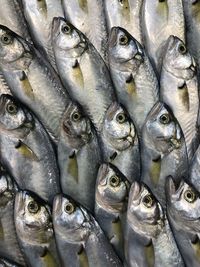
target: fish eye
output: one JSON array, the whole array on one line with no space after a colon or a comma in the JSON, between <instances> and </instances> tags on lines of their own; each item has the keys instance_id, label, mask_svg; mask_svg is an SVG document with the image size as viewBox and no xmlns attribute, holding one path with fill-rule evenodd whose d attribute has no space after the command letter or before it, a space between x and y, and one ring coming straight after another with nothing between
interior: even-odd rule
<instances>
[{"instance_id":1,"label":"fish eye","mask_svg":"<svg viewBox=\"0 0 200 267\"><path fill-rule=\"evenodd\" d=\"M61 29L64 34L70 34L72 30L70 26L68 24L64 24L66 25L63 25Z\"/></svg>"},{"instance_id":2,"label":"fish eye","mask_svg":"<svg viewBox=\"0 0 200 267\"><path fill-rule=\"evenodd\" d=\"M73 205L73 204L69 202L69 203L66 204L64 210L65 208L65 212L69 214L72 214L75 210L75 205Z\"/></svg>"},{"instance_id":3,"label":"fish eye","mask_svg":"<svg viewBox=\"0 0 200 267\"><path fill-rule=\"evenodd\" d=\"M196 200L196 195L194 191L190 190L186 190L184 194L184 198L187 202L192 203Z\"/></svg>"},{"instance_id":4,"label":"fish eye","mask_svg":"<svg viewBox=\"0 0 200 267\"><path fill-rule=\"evenodd\" d=\"M112 187L118 187L119 186L121 181L119 177L116 175L114 175L110 177L109 182Z\"/></svg>"},{"instance_id":5,"label":"fish eye","mask_svg":"<svg viewBox=\"0 0 200 267\"><path fill-rule=\"evenodd\" d=\"M80 120L82 116L81 117L81 113L80 113L76 111L76 113L75 111L72 115L72 119L75 123L76 122Z\"/></svg>"},{"instance_id":6,"label":"fish eye","mask_svg":"<svg viewBox=\"0 0 200 267\"><path fill-rule=\"evenodd\" d=\"M13 103L11 102L7 104L6 109L6 110L9 114L13 115L17 114L18 110L18 107Z\"/></svg>"},{"instance_id":7,"label":"fish eye","mask_svg":"<svg viewBox=\"0 0 200 267\"><path fill-rule=\"evenodd\" d=\"M169 124L171 120L170 121L170 117L169 114L164 114L162 115L161 115L159 119L162 124Z\"/></svg>"},{"instance_id":8,"label":"fish eye","mask_svg":"<svg viewBox=\"0 0 200 267\"><path fill-rule=\"evenodd\" d=\"M38 212L39 211L39 207L37 203L38 202L32 201L31 200L28 204L28 210L30 213L34 213L33 214Z\"/></svg>"},{"instance_id":9,"label":"fish eye","mask_svg":"<svg viewBox=\"0 0 200 267\"><path fill-rule=\"evenodd\" d=\"M127 45L129 40L127 36L126 35L122 35L119 37L119 41L120 45Z\"/></svg>"},{"instance_id":10,"label":"fish eye","mask_svg":"<svg viewBox=\"0 0 200 267\"><path fill-rule=\"evenodd\" d=\"M153 199L152 195L149 194L147 195L143 198L143 203L147 208L151 208L152 207L154 203L154 199Z\"/></svg>"},{"instance_id":11,"label":"fish eye","mask_svg":"<svg viewBox=\"0 0 200 267\"><path fill-rule=\"evenodd\" d=\"M125 114L123 113L119 113L116 117L117 122L122 123L124 123L125 122L127 118Z\"/></svg>"},{"instance_id":12,"label":"fish eye","mask_svg":"<svg viewBox=\"0 0 200 267\"><path fill-rule=\"evenodd\" d=\"M1 40L3 44L7 45L12 43L12 37L6 33L1 36Z\"/></svg>"},{"instance_id":13,"label":"fish eye","mask_svg":"<svg viewBox=\"0 0 200 267\"><path fill-rule=\"evenodd\" d=\"M181 54L185 54L187 51L187 50L184 44L180 44L178 48L178 50Z\"/></svg>"}]
</instances>

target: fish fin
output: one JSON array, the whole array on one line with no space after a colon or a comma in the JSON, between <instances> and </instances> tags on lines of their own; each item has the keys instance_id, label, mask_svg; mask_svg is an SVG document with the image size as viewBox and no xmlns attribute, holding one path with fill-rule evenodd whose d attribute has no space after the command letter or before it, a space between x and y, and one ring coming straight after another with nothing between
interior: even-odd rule
<instances>
[{"instance_id":1,"label":"fish fin","mask_svg":"<svg viewBox=\"0 0 200 267\"><path fill-rule=\"evenodd\" d=\"M150 174L149 172L151 180L155 186L156 185L157 185L159 181L161 168L161 157L159 157L157 158L153 160L152 159L152 164L150 170Z\"/></svg>"},{"instance_id":2,"label":"fish fin","mask_svg":"<svg viewBox=\"0 0 200 267\"><path fill-rule=\"evenodd\" d=\"M195 238L191 241L192 247L194 251L195 257L199 263L200 261L200 241L198 236L196 235L195 234Z\"/></svg>"},{"instance_id":3,"label":"fish fin","mask_svg":"<svg viewBox=\"0 0 200 267\"><path fill-rule=\"evenodd\" d=\"M39 161L39 159L32 149L21 141L20 139L17 144L16 143L15 147L19 153L30 160L35 161Z\"/></svg>"},{"instance_id":4,"label":"fish fin","mask_svg":"<svg viewBox=\"0 0 200 267\"><path fill-rule=\"evenodd\" d=\"M72 74L77 83L78 83L80 88L84 88L84 80L81 68L80 69L80 65L77 59L73 62L72 67Z\"/></svg>"},{"instance_id":5,"label":"fish fin","mask_svg":"<svg viewBox=\"0 0 200 267\"><path fill-rule=\"evenodd\" d=\"M178 86L179 91L179 95L182 103L186 110L187 111L191 110L190 109L190 105L189 96L187 84L186 85L185 80L183 83Z\"/></svg>"},{"instance_id":6,"label":"fish fin","mask_svg":"<svg viewBox=\"0 0 200 267\"><path fill-rule=\"evenodd\" d=\"M88 5L87 0L78 0L79 4L79 6L84 12L88 13Z\"/></svg>"},{"instance_id":7,"label":"fish fin","mask_svg":"<svg viewBox=\"0 0 200 267\"><path fill-rule=\"evenodd\" d=\"M22 70L19 74L19 78L21 82L22 88L25 94L32 99L34 99L34 96L33 89L29 81L25 72L23 71Z\"/></svg>"},{"instance_id":8,"label":"fish fin","mask_svg":"<svg viewBox=\"0 0 200 267\"><path fill-rule=\"evenodd\" d=\"M154 249L152 242L151 242L146 246L145 247L145 253L147 264L148 267L154 267L155 260L155 256Z\"/></svg>"},{"instance_id":9,"label":"fish fin","mask_svg":"<svg viewBox=\"0 0 200 267\"><path fill-rule=\"evenodd\" d=\"M40 258L42 262L42 266L47 267L54 267L58 266L58 264L50 251L45 247L40 256Z\"/></svg>"},{"instance_id":10,"label":"fish fin","mask_svg":"<svg viewBox=\"0 0 200 267\"><path fill-rule=\"evenodd\" d=\"M76 153L74 150L70 156L69 155L69 160L67 168L68 168L67 171L67 173L71 174L69 175L73 177L77 184L78 182L78 164L77 160Z\"/></svg>"},{"instance_id":11,"label":"fish fin","mask_svg":"<svg viewBox=\"0 0 200 267\"><path fill-rule=\"evenodd\" d=\"M129 75L126 79L126 89L129 95L137 94L136 93L136 87L134 79L131 73L130 76Z\"/></svg>"},{"instance_id":12,"label":"fish fin","mask_svg":"<svg viewBox=\"0 0 200 267\"><path fill-rule=\"evenodd\" d=\"M110 239L111 244L114 244L112 245L117 246L121 248L122 250L123 248L123 236L122 223L118 215L112 222L112 231L113 235Z\"/></svg>"},{"instance_id":13,"label":"fish fin","mask_svg":"<svg viewBox=\"0 0 200 267\"><path fill-rule=\"evenodd\" d=\"M77 251L77 255L79 260L79 266L82 267L89 267L88 258L84 248L83 245L81 245L78 252Z\"/></svg>"}]
</instances>

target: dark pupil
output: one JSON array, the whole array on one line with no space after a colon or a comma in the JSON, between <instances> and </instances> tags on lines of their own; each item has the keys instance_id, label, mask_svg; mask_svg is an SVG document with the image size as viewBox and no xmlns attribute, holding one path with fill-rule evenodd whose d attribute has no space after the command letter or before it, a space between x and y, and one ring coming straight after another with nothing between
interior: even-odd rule
<instances>
[{"instance_id":1,"label":"dark pupil","mask_svg":"<svg viewBox=\"0 0 200 267\"><path fill-rule=\"evenodd\" d=\"M15 110L15 107L12 105L9 106L9 111L12 112Z\"/></svg>"},{"instance_id":2,"label":"dark pupil","mask_svg":"<svg viewBox=\"0 0 200 267\"><path fill-rule=\"evenodd\" d=\"M191 193L187 193L187 198L190 199L192 198L192 194Z\"/></svg>"},{"instance_id":3,"label":"dark pupil","mask_svg":"<svg viewBox=\"0 0 200 267\"><path fill-rule=\"evenodd\" d=\"M36 206L34 203L31 203L29 207L30 207L31 210L35 210Z\"/></svg>"},{"instance_id":4,"label":"dark pupil","mask_svg":"<svg viewBox=\"0 0 200 267\"><path fill-rule=\"evenodd\" d=\"M120 40L121 43L125 43L126 42L126 38L125 37L121 37Z\"/></svg>"},{"instance_id":5,"label":"dark pupil","mask_svg":"<svg viewBox=\"0 0 200 267\"><path fill-rule=\"evenodd\" d=\"M68 26L64 26L63 31L67 33L71 30L70 29Z\"/></svg>"},{"instance_id":6,"label":"dark pupil","mask_svg":"<svg viewBox=\"0 0 200 267\"><path fill-rule=\"evenodd\" d=\"M185 48L182 44L179 48L181 52L185 52Z\"/></svg>"},{"instance_id":7,"label":"dark pupil","mask_svg":"<svg viewBox=\"0 0 200 267\"><path fill-rule=\"evenodd\" d=\"M148 204L149 204L151 200L150 197L145 197L144 200L145 203Z\"/></svg>"},{"instance_id":8,"label":"dark pupil","mask_svg":"<svg viewBox=\"0 0 200 267\"><path fill-rule=\"evenodd\" d=\"M125 118L123 114L119 115L118 116L118 121L123 122Z\"/></svg>"},{"instance_id":9,"label":"dark pupil","mask_svg":"<svg viewBox=\"0 0 200 267\"><path fill-rule=\"evenodd\" d=\"M167 120L167 116L163 115L161 119L162 119L163 122L166 122Z\"/></svg>"},{"instance_id":10,"label":"dark pupil","mask_svg":"<svg viewBox=\"0 0 200 267\"><path fill-rule=\"evenodd\" d=\"M117 181L117 180L114 176L111 180L111 181L114 185Z\"/></svg>"},{"instance_id":11,"label":"dark pupil","mask_svg":"<svg viewBox=\"0 0 200 267\"><path fill-rule=\"evenodd\" d=\"M6 42L10 39L8 37L4 37L4 41Z\"/></svg>"}]
</instances>

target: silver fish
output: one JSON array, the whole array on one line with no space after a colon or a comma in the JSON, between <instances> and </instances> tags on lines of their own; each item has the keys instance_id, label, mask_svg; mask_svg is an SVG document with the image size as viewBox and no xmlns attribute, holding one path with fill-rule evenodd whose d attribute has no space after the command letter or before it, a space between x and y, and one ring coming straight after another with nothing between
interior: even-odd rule
<instances>
[{"instance_id":1,"label":"silver fish","mask_svg":"<svg viewBox=\"0 0 200 267\"><path fill-rule=\"evenodd\" d=\"M106 51L108 37L106 21L104 9L104 0L62 0L66 19L78 29L86 35L87 37L97 50L105 61L107 60Z\"/></svg>"},{"instance_id":2,"label":"silver fish","mask_svg":"<svg viewBox=\"0 0 200 267\"><path fill-rule=\"evenodd\" d=\"M140 158L140 151L138 137L134 124L129 115L126 111L121 105L116 102L113 102L107 111L104 120L101 132L99 137L101 141L101 145L103 152L104 161L109 162L116 166L127 178L131 183L135 180L140 180L140 169L141 165Z\"/></svg>"},{"instance_id":3,"label":"silver fish","mask_svg":"<svg viewBox=\"0 0 200 267\"><path fill-rule=\"evenodd\" d=\"M158 267L162 266L169 267L176 266L183 267L184 264L174 238L166 216L160 204L145 185L134 182L131 187L129 197L127 216L127 221L126 244L125 249L127 261L130 267L134 267L138 266L143 267L151 266Z\"/></svg>"},{"instance_id":4,"label":"silver fish","mask_svg":"<svg viewBox=\"0 0 200 267\"><path fill-rule=\"evenodd\" d=\"M63 87L57 75L52 68L31 44L26 41L4 26L0 26L0 67L13 95L30 108L36 115L45 127L55 143L58 139L59 133L60 122L63 112L70 101L67 93Z\"/></svg>"},{"instance_id":5,"label":"silver fish","mask_svg":"<svg viewBox=\"0 0 200 267\"><path fill-rule=\"evenodd\" d=\"M68 197L59 195L54 198L53 213L53 222L55 230L56 240L62 263L62 266L68 266L73 267L84 266L91 267L95 266L116 267L122 267L122 264L116 255L101 229L95 220L89 212L84 208L76 203Z\"/></svg>"},{"instance_id":6,"label":"silver fish","mask_svg":"<svg viewBox=\"0 0 200 267\"><path fill-rule=\"evenodd\" d=\"M108 69L101 57L93 46L82 32L81 32L63 18L54 18L52 32L52 40L55 57L59 73L63 83L68 89L70 96L82 106L85 112L89 117L98 131L101 127L106 111L115 98L115 94Z\"/></svg>"},{"instance_id":7,"label":"silver fish","mask_svg":"<svg viewBox=\"0 0 200 267\"><path fill-rule=\"evenodd\" d=\"M109 64L112 77L117 93L119 101L126 107L128 111L136 126L136 128L140 136L141 129L143 125L147 115L151 109L158 100L158 90L159 88L157 79L153 69L149 60L143 48L125 29L118 27L113 27L110 34L109 41Z\"/></svg>"},{"instance_id":8,"label":"silver fish","mask_svg":"<svg viewBox=\"0 0 200 267\"><path fill-rule=\"evenodd\" d=\"M54 232L53 228L51 215L49 206L45 204L43 200L37 197L37 195L27 191L21 191L16 194L14 211L15 225L19 242L22 248L29 267L59 267L60 265L58 259L57 252L55 246Z\"/></svg>"},{"instance_id":9,"label":"silver fish","mask_svg":"<svg viewBox=\"0 0 200 267\"><path fill-rule=\"evenodd\" d=\"M195 154L191 163L189 173L189 181L194 185L196 189L200 192L200 183L199 179L200 175L200 146L199 146L196 152L195 153Z\"/></svg>"},{"instance_id":10,"label":"silver fish","mask_svg":"<svg viewBox=\"0 0 200 267\"><path fill-rule=\"evenodd\" d=\"M92 212L93 212L94 206L95 186L98 169L101 161L101 154L96 134L90 121L84 114L80 108L75 104L71 104L67 109L63 115L61 127L61 134L60 139L58 145L58 161L60 169L60 177L62 192L70 196L75 199Z\"/></svg>"},{"instance_id":11,"label":"silver fish","mask_svg":"<svg viewBox=\"0 0 200 267\"><path fill-rule=\"evenodd\" d=\"M100 166L97 178L96 186L95 199L95 217L99 224L102 229L110 241L118 255L119 255L122 261L124 260L124 228L126 215L128 195L130 186L129 182L125 176L115 167L113 165L104 163Z\"/></svg>"},{"instance_id":12,"label":"silver fish","mask_svg":"<svg viewBox=\"0 0 200 267\"><path fill-rule=\"evenodd\" d=\"M17 187L10 176L5 171L1 171L0 174L0 251L1 257L4 257L9 259L23 266L26 266L25 260L22 252L19 245L15 228L14 217L14 206L15 194L17 190Z\"/></svg>"},{"instance_id":13,"label":"silver fish","mask_svg":"<svg viewBox=\"0 0 200 267\"><path fill-rule=\"evenodd\" d=\"M166 186L167 202L167 210L169 219L172 226L175 237L181 253L186 264L186 266L190 266L199 267L200 265L200 239L199 241L200 227L200 195L193 186L189 184L183 180L178 184L173 181L173 177L168 177Z\"/></svg>"},{"instance_id":14,"label":"silver fish","mask_svg":"<svg viewBox=\"0 0 200 267\"><path fill-rule=\"evenodd\" d=\"M146 48L152 62L156 68L159 74L160 70L162 61L162 54L165 49L165 44L169 36L172 35L176 36L185 42L185 25L183 7L182 0L169 0L165 1L161 0L144 0L143 4L142 13L142 26L144 42Z\"/></svg>"},{"instance_id":15,"label":"silver fish","mask_svg":"<svg viewBox=\"0 0 200 267\"><path fill-rule=\"evenodd\" d=\"M32 37L34 41L35 46L40 50L43 55L45 55L50 62L52 66L56 69L55 61L51 42L51 33L52 21L54 17L60 16L64 16L64 12L62 7L61 0L54 1L52 0L32 0L26 1L28 0L22 0L24 14L29 26Z\"/></svg>"},{"instance_id":16,"label":"silver fish","mask_svg":"<svg viewBox=\"0 0 200 267\"><path fill-rule=\"evenodd\" d=\"M137 40L142 44L142 39L141 18L141 14L142 0L118 0L120 1L112 0L105 0L104 2L106 17L109 31L113 27L121 27L125 29Z\"/></svg>"},{"instance_id":17,"label":"silver fish","mask_svg":"<svg viewBox=\"0 0 200 267\"><path fill-rule=\"evenodd\" d=\"M12 175L21 189L27 189L35 192L46 201L52 202L54 195L60 192L59 178L59 174L54 151L51 143L49 137L42 126L36 118L30 114L30 112L18 103L10 95L0 95L0 159L2 163Z\"/></svg>"},{"instance_id":18,"label":"silver fish","mask_svg":"<svg viewBox=\"0 0 200 267\"><path fill-rule=\"evenodd\" d=\"M186 147L184 138L183 133L178 122L168 107L162 102L158 102L153 108L147 117L146 122L143 128L141 148L142 168L142 173L141 180L149 186L153 193L163 206L164 208L166 203L165 196L165 181L167 176L172 175L175 177L181 176L188 177L188 161Z\"/></svg>"},{"instance_id":19,"label":"silver fish","mask_svg":"<svg viewBox=\"0 0 200 267\"><path fill-rule=\"evenodd\" d=\"M179 122L184 134L187 150L189 162L191 161L199 143L198 131L197 128L199 108L199 97L196 64L193 58L187 49L184 43L178 38L174 36L170 36L167 44L166 51L164 55L160 81L160 92L162 101L166 103L172 110L175 116Z\"/></svg>"}]
</instances>

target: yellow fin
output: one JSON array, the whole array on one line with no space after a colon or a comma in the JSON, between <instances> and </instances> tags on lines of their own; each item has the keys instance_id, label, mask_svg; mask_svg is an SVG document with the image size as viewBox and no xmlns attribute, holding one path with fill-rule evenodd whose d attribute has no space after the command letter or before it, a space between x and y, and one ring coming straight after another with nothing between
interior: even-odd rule
<instances>
[{"instance_id":1,"label":"yellow fin","mask_svg":"<svg viewBox=\"0 0 200 267\"><path fill-rule=\"evenodd\" d=\"M39 11L44 13L45 16L47 16L47 5L46 0L39 0L38 2L37 0L38 9Z\"/></svg>"},{"instance_id":2,"label":"yellow fin","mask_svg":"<svg viewBox=\"0 0 200 267\"><path fill-rule=\"evenodd\" d=\"M136 91L136 86L133 78L130 78L130 81L126 81L126 89L129 95L134 95L135 93L135 96L137 92Z\"/></svg>"},{"instance_id":3,"label":"yellow fin","mask_svg":"<svg viewBox=\"0 0 200 267\"><path fill-rule=\"evenodd\" d=\"M129 1L127 0L121 0L120 3L122 7L122 8L121 12L123 17L126 18L127 21L130 21L130 8Z\"/></svg>"},{"instance_id":4,"label":"yellow fin","mask_svg":"<svg viewBox=\"0 0 200 267\"><path fill-rule=\"evenodd\" d=\"M20 154L24 157L34 161L39 161L38 157L37 156L32 150L32 149L25 144L21 141L19 141L19 142L16 147L15 147Z\"/></svg>"},{"instance_id":5,"label":"yellow fin","mask_svg":"<svg viewBox=\"0 0 200 267\"><path fill-rule=\"evenodd\" d=\"M88 12L87 0L78 0L79 4L79 7L86 12Z\"/></svg>"},{"instance_id":6,"label":"yellow fin","mask_svg":"<svg viewBox=\"0 0 200 267\"><path fill-rule=\"evenodd\" d=\"M182 87L178 89L179 95L180 98L182 103L186 110L187 111L189 111L190 107L189 102L189 98L188 89L186 84L184 84L183 87Z\"/></svg>"},{"instance_id":7,"label":"yellow fin","mask_svg":"<svg viewBox=\"0 0 200 267\"><path fill-rule=\"evenodd\" d=\"M89 267L88 258L86 253L85 252L84 248L83 247L80 253L78 253L79 265L81 267Z\"/></svg>"},{"instance_id":8,"label":"yellow fin","mask_svg":"<svg viewBox=\"0 0 200 267\"><path fill-rule=\"evenodd\" d=\"M44 256L42 256L40 257L42 262L42 266L45 267L57 267L58 265L58 264L52 254L48 251L46 251Z\"/></svg>"},{"instance_id":9,"label":"yellow fin","mask_svg":"<svg viewBox=\"0 0 200 267\"><path fill-rule=\"evenodd\" d=\"M151 168L149 173L151 180L154 184L155 185L157 185L159 181L161 168L161 159L157 159L159 160L153 161L152 162Z\"/></svg>"},{"instance_id":10,"label":"yellow fin","mask_svg":"<svg viewBox=\"0 0 200 267\"><path fill-rule=\"evenodd\" d=\"M154 267L155 257L153 244L151 243L150 245L146 246L145 247L145 255L147 263L147 266L150 267Z\"/></svg>"},{"instance_id":11,"label":"yellow fin","mask_svg":"<svg viewBox=\"0 0 200 267\"><path fill-rule=\"evenodd\" d=\"M195 243L192 243L192 248L193 246L194 251L197 261L199 261L200 263L200 241L198 237L197 240Z\"/></svg>"},{"instance_id":12,"label":"yellow fin","mask_svg":"<svg viewBox=\"0 0 200 267\"><path fill-rule=\"evenodd\" d=\"M84 89L84 80L83 76L82 71L78 62L77 60L72 68L72 74L73 78L77 81L75 82L78 83L79 87L83 89Z\"/></svg>"},{"instance_id":13,"label":"yellow fin","mask_svg":"<svg viewBox=\"0 0 200 267\"><path fill-rule=\"evenodd\" d=\"M74 152L72 156L69 157L69 159L67 167L67 173L74 178L74 179L78 184L78 165L77 158L75 152Z\"/></svg>"},{"instance_id":14,"label":"yellow fin","mask_svg":"<svg viewBox=\"0 0 200 267\"><path fill-rule=\"evenodd\" d=\"M33 89L28 79L26 74L24 73L26 72L22 72L22 77L20 78L21 86L26 96L30 98L30 99L34 99L34 96Z\"/></svg>"}]
</instances>

